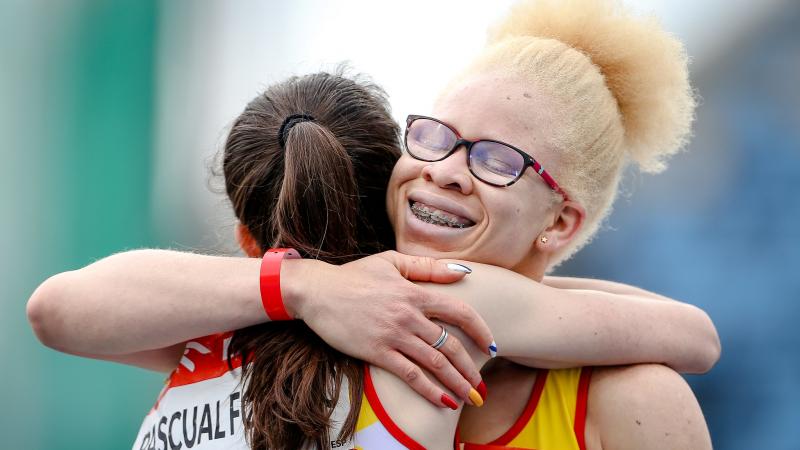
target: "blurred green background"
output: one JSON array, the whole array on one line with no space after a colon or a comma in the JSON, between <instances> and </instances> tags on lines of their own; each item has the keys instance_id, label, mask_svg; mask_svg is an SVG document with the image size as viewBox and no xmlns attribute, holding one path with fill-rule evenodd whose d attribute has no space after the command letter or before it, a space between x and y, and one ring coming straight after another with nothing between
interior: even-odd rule
<instances>
[{"instance_id":1,"label":"blurred green background","mask_svg":"<svg viewBox=\"0 0 800 450\"><path fill-rule=\"evenodd\" d=\"M390 2L301 0L296 2L228 1L177 1L0 0L0 151L4 169L0 181L0 400L0 449L129 449L142 418L152 405L165 376L134 368L59 354L40 345L25 320L25 303L37 285L52 274L84 266L111 253L142 247L165 247L232 254L232 214L223 198L209 189L208 166L231 120L263 86L288 75L326 68L345 59L387 88L398 120L409 113L424 113L441 85L483 43L485 27L513 1ZM656 13L687 45L692 61L692 79L702 98L690 151L676 157L667 173L654 177L628 174L614 214L596 241L561 269L559 274L600 277L634 284L699 305L711 314L723 340L723 358L710 374L689 378L706 414L716 449L800 449L800 331L795 324L800 317L800 89L800 3L794 0L733 1L645 0L634 3L637 10ZM406 62L411 37L418 44L411 65ZM456 32L442 23L474 24Z\"/></svg>"},{"instance_id":2,"label":"blurred green background","mask_svg":"<svg viewBox=\"0 0 800 450\"><path fill-rule=\"evenodd\" d=\"M158 6L154 1L106 3L88 1L40 2L4 4L0 26L0 45L2 49L0 129L3 137L2 152L5 170L0 180L2 204L1 240L0 350L3 357L0 396L5 411L0 416L2 449L101 449L129 447L141 417L150 408L164 376L128 367L76 358L58 353L38 345L24 318L25 301L37 284L54 273L79 267L122 249L163 244L155 237L151 219L150 196L153 162L154 73Z\"/></svg>"}]
</instances>

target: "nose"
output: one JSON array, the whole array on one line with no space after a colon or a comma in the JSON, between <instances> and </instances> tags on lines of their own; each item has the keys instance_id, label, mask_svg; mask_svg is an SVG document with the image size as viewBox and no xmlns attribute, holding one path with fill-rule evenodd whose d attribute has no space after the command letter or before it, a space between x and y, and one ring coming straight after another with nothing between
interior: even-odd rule
<instances>
[{"instance_id":1,"label":"nose","mask_svg":"<svg viewBox=\"0 0 800 450\"><path fill-rule=\"evenodd\" d=\"M434 183L441 188L446 189L455 190L465 195L471 194L474 186L472 177L468 168L466 147L462 145L452 154L443 160L429 163L422 170L421 175L427 181Z\"/></svg>"}]
</instances>

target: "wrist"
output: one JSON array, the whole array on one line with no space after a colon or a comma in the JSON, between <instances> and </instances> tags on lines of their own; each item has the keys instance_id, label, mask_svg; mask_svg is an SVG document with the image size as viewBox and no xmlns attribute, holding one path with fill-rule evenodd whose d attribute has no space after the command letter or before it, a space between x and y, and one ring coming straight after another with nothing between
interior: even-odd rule
<instances>
[{"instance_id":1,"label":"wrist","mask_svg":"<svg viewBox=\"0 0 800 450\"><path fill-rule=\"evenodd\" d=\"M313 301L317 296L315 293L315 282L320 275L321 269L326 264L320 261L311 259L300 259L288 260L283 261L281 268L281 290L285 307L288 313L296 319L301 320L309 316L309 308L313 305Z\"/></svg>"},{"instance_id":2,"label":"wrist","mask_svg":"<svg viewBox=\"0 0 800 450\"><path fill-rule=\"evenodd\" d=\"M300 259L299 253L294 248L271 248L263 254L260 270L259 283L262 303L265 312L270 321L278 321L293 320L294 318L286 308L282 293L281 273L284 259Z\"/></svg>"}]
</instances>

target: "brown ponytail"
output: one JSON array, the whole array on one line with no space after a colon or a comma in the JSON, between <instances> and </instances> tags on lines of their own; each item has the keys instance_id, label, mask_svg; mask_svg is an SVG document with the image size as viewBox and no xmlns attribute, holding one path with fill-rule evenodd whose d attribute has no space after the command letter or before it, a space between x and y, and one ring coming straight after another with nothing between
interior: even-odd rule
<instances>
[{"instance_id":1,"label":"brown ponytail","mask_svg":"<svg viewBox=\"0 0 800 450\"><path fill-rule=\"evenodd\" d=\"M372 84L346 79L340 71L334 74L320 73L294 78L272 86L248 105L233 125L225 146L223 165L226 189L237 217L249 230L263 250L276 246L294 247L307 257L340 263L393 247L394 243L384 204L387 181L399 154L399 128L391 117L384 92ZM329 347L301 321L267 323L236 331L230 345L230 356L242 356L243 404L245 431L252 449L295 449L309 443L319 448L329 448L331 439L349 439L354 433L363 388L362 363ZM330 420L345 378L348 382L351 408L340 436L329 436ZM284 119L291 114L308 114L315 120L297 123L287 132L285 146L281 147L278 134Z\"/></svg>"},{"instance_id":2,"label":"brown ponytail","mask_svg":"<svg viewBox=\"0 0 800 450\"><path fill-rule=\"evenodd\" d=\"M277 240L315 258L332 259L351 257L357 252L356 227L358 208L358 193L352 164L349 155L332 132L316 122L311 121L298 124L289 130L285 149L284 160L285 173L278 202L273 217L278 233ZM324 251L320 244L327 241Z\"/></svg>"}]
</instances>

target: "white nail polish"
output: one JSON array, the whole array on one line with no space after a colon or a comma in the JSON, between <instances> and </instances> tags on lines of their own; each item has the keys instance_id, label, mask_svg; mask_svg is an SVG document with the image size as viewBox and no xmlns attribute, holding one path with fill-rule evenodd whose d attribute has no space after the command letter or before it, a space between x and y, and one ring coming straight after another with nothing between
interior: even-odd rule
<instances>
[{"instance_id":1,"label":"white nail polish","mask_svg":"<svg viewBox=\"0 0 800 450\"><path fill-rule=\"evenodd\" d=\"M489 350L490 357L495 358L497 355L497 346L495 342L493 340L492 342L488 348Z\"/></svg>"},{"instance_id":2,"label":"white nail polish","mask_svg":"<svg viewBox=\"0 0 800 450\"><path fill-rule=\"evenodd\" d=\"M467 274L471 273L472 271L470 268L464 265L456 263L448 263L447 266L450 270Z\"/></svg>"}]
</instances>

